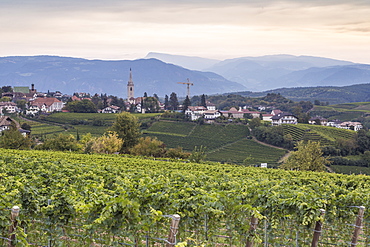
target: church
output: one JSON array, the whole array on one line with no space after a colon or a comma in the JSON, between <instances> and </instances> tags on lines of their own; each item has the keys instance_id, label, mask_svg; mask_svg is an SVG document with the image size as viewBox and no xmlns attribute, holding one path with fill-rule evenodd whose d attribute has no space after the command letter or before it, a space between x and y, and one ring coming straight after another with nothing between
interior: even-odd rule
<instances>
[{"instance_id":1,"label":"church","mask_svg":"<svg viewBox=\"0 0 370 247\"><path fill-rule=\"evenodd\" d=\"M129 80L127 84L127 101L131 104L135 104L134 89L134 83L132 79L132 71L130 67L130 69Z\"/></svg>"}]
</instances>

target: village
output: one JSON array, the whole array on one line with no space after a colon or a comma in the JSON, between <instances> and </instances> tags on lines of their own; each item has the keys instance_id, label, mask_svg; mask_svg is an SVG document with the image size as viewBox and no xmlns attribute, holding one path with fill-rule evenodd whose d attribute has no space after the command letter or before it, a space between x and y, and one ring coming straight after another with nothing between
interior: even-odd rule
<instances>
[{"instance_id":1,"label":"village","mask_svg":"<svg viewBox=\"0 0 370 247\"><path fill-rule=\"evenodd\" d=\"M192 106L187 106L179 104L171 107L166 97L165 102L160 102L158 97L149 97L145 94L144 97L135 97L135 85L132 78L132 72L130 68L129 79L127 85L127 100L116 100L121 106L115 105L111 97L106 97L103 103L97 108L95 112L102 113L118 113L124 111L136 112L144 114L148 112L163 112L167 110L179 111L184 113L186 117L192 121L197 121L202 118L205 123L213 123L217 119L221 118L226 119L231 122L235 119L247 119L258 118L264 121L271 122L272 127L284 124L298 124L298 117L291 113L282 111L278 109L273 109L268 113L265 108L269 109L274 107L260 107L263 111L253 111L249 109L254 106L232 107L227 110L221 110L217 109L216 105L207 101L204 105ZM33 117L40 114L49 114L55 112L68 112L68 102L93 101L91 95L87 93L74 93L74 95L67 95L60 92L50 92L44 93L36 91L34 83L30 88L26 86L16 86L11 90L7 86L8 92L3 92L0 104L0 112L1 116L0 127L0 131L7 129L13 120L3 115L22 114L29 117ZM329 121L321 116L314 116L308 120L309 124L321 125L357 131L364 127L360 122L333 120ZM148 107L146 102L150 98L153 106ZM176 93L172 93L171 97L176 97ZM26 132L18 126L22 133ZM190 83L182 83L187 84L189 93L189 87ZM93 97L100 97L97 94Z\"/></svg>"}]
</instances>

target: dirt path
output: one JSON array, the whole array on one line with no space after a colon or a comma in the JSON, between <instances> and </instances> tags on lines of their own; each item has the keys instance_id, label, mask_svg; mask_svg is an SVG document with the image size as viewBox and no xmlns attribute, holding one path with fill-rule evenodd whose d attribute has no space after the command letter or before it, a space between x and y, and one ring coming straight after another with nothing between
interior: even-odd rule
<instances>
[{"instance_id":1,"label":"dirt path","mask_svg":"<svg viewBox=\"0 0 370 247\"><path fill-rule=\"evenodd\" d=\"M252 139L256 142L262 145L270 147L288 151L286 154L279 159L278 163L282 163L286 161L291 154L289 150L285 149L286 148L279 147L265 143L258 140L253 136L252 135Z\"/></svg>"}]
</instances>

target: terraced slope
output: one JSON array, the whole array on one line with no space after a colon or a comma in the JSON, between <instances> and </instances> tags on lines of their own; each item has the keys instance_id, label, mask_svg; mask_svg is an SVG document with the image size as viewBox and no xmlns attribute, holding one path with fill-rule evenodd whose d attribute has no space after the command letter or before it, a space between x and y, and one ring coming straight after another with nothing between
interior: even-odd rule
<instances>
[{"instance_id":1,"label":"terraced slope","mask_svg":"<svg viewBox=\"0 0 370 247\"><path fill-rule=\"evenodd\" d=\"M301 124L296 125L283 125L285 135L286 134L290 134L293 138L294 141L307 140L321 142L322 145L330 145L334 144L337 140L342 139L349 139L354 138L355 132L351 130L341 129L332 127L315 125Z\"/></svg>"}]
</instances>

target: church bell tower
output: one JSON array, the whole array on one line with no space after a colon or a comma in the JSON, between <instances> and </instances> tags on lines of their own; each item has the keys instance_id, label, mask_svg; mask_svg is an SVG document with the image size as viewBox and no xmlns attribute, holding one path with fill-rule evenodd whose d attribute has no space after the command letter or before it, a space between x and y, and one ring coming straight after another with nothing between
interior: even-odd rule
<instances>
[{"instance_id":1,"label":"church bell tower","mask_svg":"<svg viewBox=\"0 0 370 247\"><path fill-rule=\"evenodd\" d=\"M132 72L130 67L130 71L129 80L127 86L127 98L128 102L132 103L130 104L134 103L135 100L134 95L134 84L132 78Z\"/></svg>"}]
</instances>

